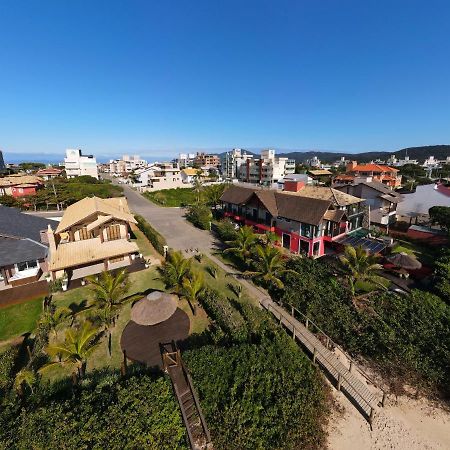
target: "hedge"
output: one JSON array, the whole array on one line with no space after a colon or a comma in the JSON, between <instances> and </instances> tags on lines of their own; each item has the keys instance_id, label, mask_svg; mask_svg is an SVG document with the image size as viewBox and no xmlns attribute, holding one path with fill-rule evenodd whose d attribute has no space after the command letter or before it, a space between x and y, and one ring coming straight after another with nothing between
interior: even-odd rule
<instances>
[{"instance_id":1,"label":"hedge","mask_svg":"<svg viewBox=\"0 0 450 450\"><path fill-rule=\"evenodd\" d=\"M165 238L150 225L143 217L139 215L135 215L135 218L138 223L138 227L144 234L151 243L156 250L162 255L164 255L164 248L167 244Z\"/></svg>"},{"instance_id":2,"label":"hedge","mask_svg":"<svg viewBox=\"0 0 450 450\"><path fill-rule=\"evenodd\" d=\"M11 386L14 379L14 370L19 354L19 350L20 350L18 346L14 346L7 349L7 350L0 354L0 398Z\"/></svg>"}]
</instances>

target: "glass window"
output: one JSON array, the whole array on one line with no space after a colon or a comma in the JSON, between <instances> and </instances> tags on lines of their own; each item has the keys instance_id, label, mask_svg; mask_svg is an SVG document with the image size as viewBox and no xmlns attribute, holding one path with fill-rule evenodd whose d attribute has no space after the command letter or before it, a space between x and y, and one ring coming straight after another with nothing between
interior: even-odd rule
<instances>
[{"instance_id":1,"label":"glass window","mask_svg":"<svg viewBox=\"0 0 450 450\"><path fill-rule=\"evenodd\" d=\"M306 237L311 238L312 236L311 226L308 224L303 224L302 222L301 227L301 236L302 236Z\"/></svg>"},{"instance_id":2,"label":"glass window","mask_svg":"<svg viewBox=\"0 0 450 450\"><path fill-rule=\"evenodd\" d=\"M19 271L23 271L37 267L37 261L35 260L31 261L29 261L18 263L17 264L17 270Z\"/></svg>"}]
</instances>

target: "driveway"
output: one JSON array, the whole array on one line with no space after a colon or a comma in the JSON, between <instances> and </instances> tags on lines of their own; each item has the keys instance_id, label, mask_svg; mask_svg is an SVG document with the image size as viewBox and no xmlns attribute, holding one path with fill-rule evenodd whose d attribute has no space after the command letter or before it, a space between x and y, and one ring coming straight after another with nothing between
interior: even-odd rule
<instances>
[{"instance_id":1,"label":"driveway","mask_svg":"<svg viewBox=\"0 0 450 450\"><path fill-rule=\"evenodd\" d=\"M193 248L205 251L212 248L214 240L210 232L197 229L184 218L185 210L181 208L176 208L162 207L155 204L138 193L128 186L122 185L126 197L130 208L133 212L142 216L158 231L166 238L169 247L179 250L183 250Z\"/></svg>"}]
</instances>

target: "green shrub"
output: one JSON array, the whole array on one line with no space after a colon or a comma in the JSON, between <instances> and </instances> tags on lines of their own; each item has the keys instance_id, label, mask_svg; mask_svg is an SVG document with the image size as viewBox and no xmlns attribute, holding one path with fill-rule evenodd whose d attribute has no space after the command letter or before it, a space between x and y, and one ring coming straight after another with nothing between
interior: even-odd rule
<instances>
[{"instance_id":1,"label":"green shrub","mask_svg":"<svg viewBox=\"0 0 450 450\"><path fill-rule=\"evenodd\" d=\"M199 298L200 302L209 316L234 340L245 340L247 337L247 329L245 321L242 316L231 304L229 300L217 291L207 288Z\"/></svg>"},{"instance_id":2,"label":"green shrub","mask_svg":"<svg viewBox=\"0 0 450 450\"><path fill-rule=\"evenodd\" d=\"M222 220L215 225L214 230L221 241L225 242L228 241L234 241L237 237L237 232L234 225L230 220L226 219Z\"/></svg>"},{"instance_id":3,"label":"green shrub","mask_svg":"<svg viewBox=\"0 0 450 450\"><path fill-rule=\"evenodd\" d=\"M15 374L14 371L19 354L19 346L14 346L7 349L7 350L0 354L0 397L9 390L13 383Z\"/></svg>"},{"instance_id":4,"label":"green shrub","mask_svg":"<svg viewBox=\"0 0 450 450\"><path fill-rule=\"evenodd\" d=\"M122 380L117 374L105 373L96 380L86 379L74 395L71 388L65 385L59 391L57 385L42 388L21 407L15 398L3 403L0 415L0 443L9 449L39 448L52 449L121 448L188 449L184 428L176 399L168 379L143 374Z\"/></svg>"},{"instance_id":5,"label":"green shrub","mask_svg":"<svg viewBox=\"0 0 450 450\"><path fill-rule=\"evenodd\" d=\"M185 352L183 356L190 370L201 401L203 411L210 429L215 449L233 450L315 448L320 448L324 443L323 420L327 412L325 397L326 389L312 364L287 335L282 332L262 337L258 343L243 343L229 347L206 346Z\"/></svg>"},{"instance_id":6,"label":"green shrub","mask_svg":"<svg viewBox=\"0 0 450 450\"><path fill-rule=\"evenodd\" d=\"M143 217L139 215L135 215L135 218L138 223L138 227L144 234L151 243L156 250L162 255L164 255L164 248L167 244L165 238L150 225Z\"/></svg>"},{"instance_id":7,"label":"green shrub","mask_svg":"<svg viewBox=\"0 0 450 450\"><path fill-rule=\"evenodd\" d=\"M212 219L212 215L209 207L203 205L195 206L190 206L186 215L186 218L197 227L204 230L210 230L210 224Z\"/></svg>"}]
</instances>

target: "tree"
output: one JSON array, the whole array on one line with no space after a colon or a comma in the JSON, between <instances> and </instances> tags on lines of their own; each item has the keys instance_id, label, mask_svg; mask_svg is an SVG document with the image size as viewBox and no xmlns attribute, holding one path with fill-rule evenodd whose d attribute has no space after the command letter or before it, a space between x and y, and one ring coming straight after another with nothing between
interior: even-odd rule
<instances>
[{"instance_id":1,"label":"tree","mask_svg":"<svg viewBox=\"0 0 450 450\"><path fill-rule=\"evenodd\" d=\"M280 241L280 237L275 233L271 231L269 231L265 233L263 239L265 244L267 244L274 245L275 243Z\"/></svg>"},{"instance_id":2,"label":"tree","mask_svg":"<svg viewBox=\"0 0 450 450\"><path fill-rule=\"evenodd\" d=\"M235 255L239 258L246 264L249 260L251 255L252 249L257 239L256 235L253 231L252 227L246 226L240 228L236 235L235 240L231 241L227 241L226 243L230 247L224 250L223 254L231 253Z\"/></svg>"},{"instance_id":3,"label":"tree","mask_svg":"<svg viewBox=\"0 0 450 450\"><path fill-rule=\"evenodd\" d=\"M184 296L188 301L190 305L194 315L195 315L196 311L196 303L197 305L199 295L204 291L205 287L204 278L203 273L196 271L192 271L190 276L183 278L183 289L182 291Z\"/></svg>"},{"instance_id":4,"label":"tree","mask_svg":"<svg viewBox=\"0 0 450 450\"><path fill-rule=\"evenodd\" d=\"M196 195L196 204L199 205L200 205L201 194L202 194L203 189L203 185L199 178L200 175L197 175L192 182L193 186L193 189Z\"/></svg>"},{"instance_id":5,"label":"tree","mask_svg":"<svg viewBox=\"0 0 450 450\"><path fill-rule=\"evenodd\" d=\"M45 326L49 331L52 330L55 336L57 335L57 328L68 319L72 312L69 308L65 307L55 307L55 305L50 302L45 308L40 318L40 323Z\"/></svg>"},{"instance_id":6,"label":"tree","mask_svg":"<svg viewBox=\"0 0 450 450\"><path fill-rule=\"evenodd\" d=\"M220 202L220 199L226 187L226 185L222 183L223 184L217 184L208 186L204 188L204 196L206 200L207 205L211 207L215 210L216 210L217 206Z\"/></svg>"},{"instance_id":7,"label":"tree","mask_svg":"<svg viewBox=\"0 0 450 450\"><path fill-rule=\"evenodd\" d=\"M108 347L110 357L111 355L111 328L115 326L115 321L123 306L128 303L138 298L138 295L126 296L129 289L128 272L124 269L114 274L108 271L104 271L98 278L93 276L87 278L89 284L89 288L94 292L94 299L89 304L97 315L105 329L108 335Z\"/></svg>"},{"instance_id":8,"label":"tree","mask_svg":"<svg viewBox=\"0 0 450 450\"><path fill-rule=\"evenodd\" d=\"M208 230L210 229L210 224L212 217L212 215L209 207L204 205L198 204L196 205L192 205L190 206L186 215L186 219L188 220L196 226L201 229Z\"/></svg>"},{"instance_id":9,"label":"tree","mask_svg":"<svg viewBox=\"0 0 450 450\"><path fill-rule=\"evenodd\" d=\"M382 278L376 273L383 268L381 265L377 263L378 259L376 256L370 254L361 246L356 247L346 246L343 255L339 258L347 274L347 278L349 282L350 288L353 296L355 296L355 285L356 281L368 281L384 287L381 283Z\"/></svg>"},{"instance_id":10,"label":"tree","mask_svg":"<svg viewBox=\"0 0 450 450\"><path fill-rule=\"evenodd\" d=\"M33 393L33 386L36 382L37 378L35 373L31 370L26 368L24 368L18 372L15 377L14 382L14 388L19 395L22 396L24 395L24 386L28 386Z\"/></svg>"},{"instance_id":11,"label":"tree","mask_svg":"<svg viewBox=\"0 0 450 450\"><path fill-rule=\"evenodd\" d=\"M257 269L253 271L245 271L243 275L258 279L275 286L280 289L284 288L284 285L280 278L281 275L288 272L294 272L293 270L285 269L284 263L282 259L282 254L277 248L270 246L263 246L259 245L256 247L257 257L254 264Z\"/></svg>"},{"instance_id":12,"label":"tree","mask_svg":"<svg viewBox=\"0 0 450 450\"><path fill-rule=\"evenodd\" d=\"M56 364L69 365L75 368L77 372L78 379L83 378L86 371L87 361L99 344L97 341L99 335L98 329L93 326L91 322L86 321L77 329L69 328L66 332L65 341L59 344L47 346L46 353L53 358L57 357L58 361L51 362L47 364L40 369L42 371Z\"/></svg>"},{"instance_id":13,"label":"tree","mask_svg":"<svg viewBox=\"0 0 450 450\"><path fill-rule=\"evenodd\" d=\"M435 265L434 280L434 285L436 293L448 304L450 304L450 256L444 256L439 258Z\"/></svg>"},{"instance_id":14,"label":"tree","mask_svg":"<svg viewBox=\"0 0 450 450\"><path fill-rule=\"evenodd\" d=\"M161 275L159 278L164 282L166 289L170 289L178 295L182 293L184 279L188 277L191 273L192 259L185 259L179 250L168 253L166 260L162 266L158 269Z\"/></svg>"},{"instance_id":15,"label":"tree","mask_svg":"<svg viewBox=\"0 0 450 450\"><path fill-rule=\"evenodd\" d=\"M434 206L429 209L430 222L438 224L443 230L450 234L450 207L442 206Z\"/></svg>"}]
</instances>

